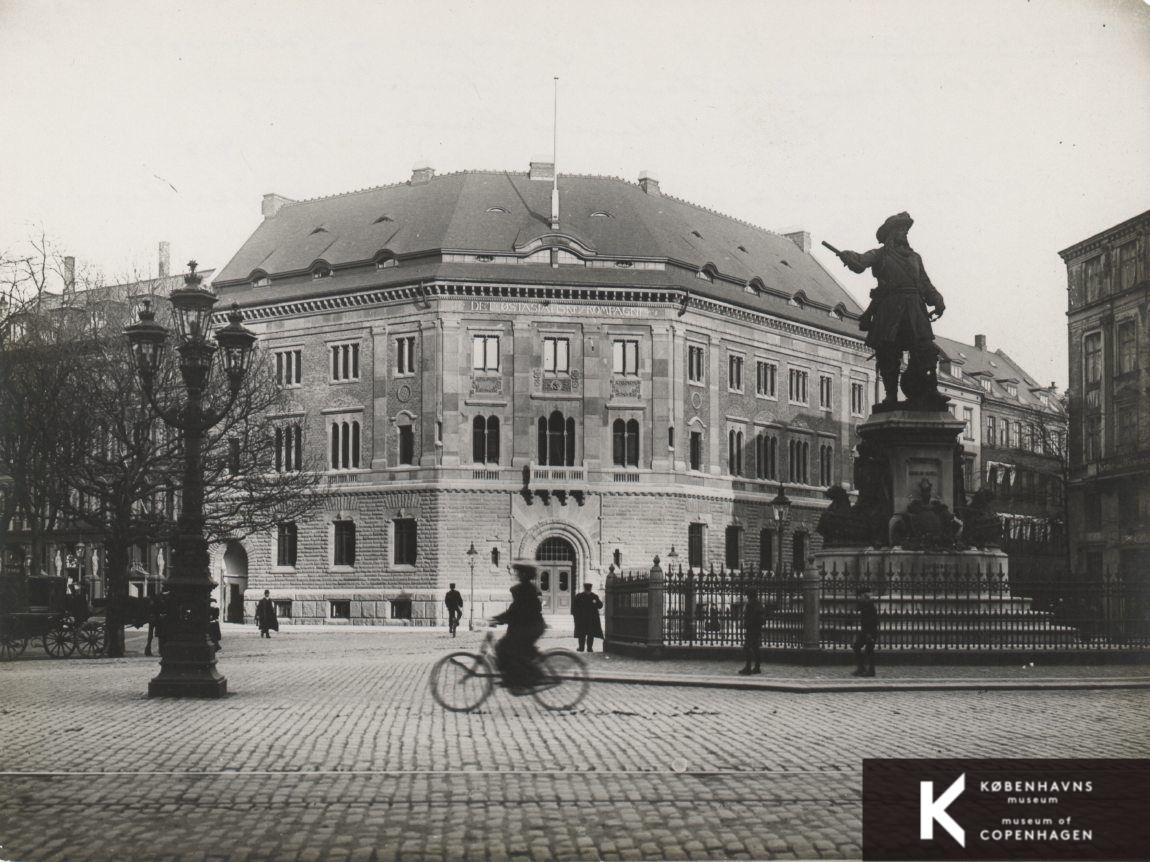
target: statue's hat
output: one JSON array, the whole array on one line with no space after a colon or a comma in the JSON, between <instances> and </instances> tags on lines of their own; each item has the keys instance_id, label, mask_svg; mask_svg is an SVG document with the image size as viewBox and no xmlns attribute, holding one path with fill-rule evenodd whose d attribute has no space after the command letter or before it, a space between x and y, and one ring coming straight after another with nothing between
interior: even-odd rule
<instances>
[{"instance_id":1,"label":"statue's hat","mask_svg":"<svg viewBox=\"0 0 1150 862\"><path fill-rule=\"evenodd\" d=\"M887 236L892 228L900 225L904 225L908 228L913 225L913 218L906 212L904 211L887 218L881 226L876 230L876 237L880 243L885 243Z\"/></svg>"}]
</instances>

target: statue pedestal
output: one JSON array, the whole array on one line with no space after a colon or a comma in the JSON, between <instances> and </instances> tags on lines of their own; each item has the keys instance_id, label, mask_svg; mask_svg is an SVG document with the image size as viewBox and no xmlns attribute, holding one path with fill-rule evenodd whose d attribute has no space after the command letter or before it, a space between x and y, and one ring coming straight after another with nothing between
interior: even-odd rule
<instances>
[{"instance_id":1,"label":"statue pedestal","mask_svg":"<svg viewBox=\"0 0 1150 862\"><path fill-rule=\"evenodd\" d=\"M901 511L911 497L915 495L923 478L931 482L934 495L953 510L965 504L959 495L960 488L956 480L956 464L961 448L957 438L965 424L947 412L926 412L897 409L888 412L874 414L859 426L860 439L886 458L889 470L891 500L895 512Z\"/></svg>"}]
</instances>

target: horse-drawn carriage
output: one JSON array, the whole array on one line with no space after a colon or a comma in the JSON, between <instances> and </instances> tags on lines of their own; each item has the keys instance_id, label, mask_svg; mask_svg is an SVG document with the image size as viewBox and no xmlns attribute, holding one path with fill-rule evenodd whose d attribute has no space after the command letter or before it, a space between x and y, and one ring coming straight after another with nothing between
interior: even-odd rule
<instances>
[{"instance_id":1,"label":"horse-drawn carriage","mask_svg":"<svg viewBox=\"0 0 1150 862\"><path fill-rule=\"evenodd\" d=\"M38 640L50 657L62 658L77 654L83 657L93 657L103 654L105 645L105 624L100 611L94 611L82 595L69 593L66 577L16 575L5 572L0 578L0 661L10 660L22 654L31 640Z\"/></svg>"}]
</instances>

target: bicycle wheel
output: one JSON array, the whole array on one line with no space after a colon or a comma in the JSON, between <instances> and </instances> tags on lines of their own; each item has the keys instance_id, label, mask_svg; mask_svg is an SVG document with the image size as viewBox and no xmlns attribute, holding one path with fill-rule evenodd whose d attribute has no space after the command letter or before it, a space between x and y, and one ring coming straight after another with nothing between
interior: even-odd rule
<instances>
[{"instance_id":1,"label":"bicycle wheel","mask_svg":"<svg viewBox=\"0 0 1150 862\"><path fill-rule=\"evenodd\" d=\"M491 664L483 655L467 652L455 652L444 657L433 666L430 677L430 687L433 698L442 708L455 712L465 712L477 709L492 693L494 673Z\"/></svg>"},{"instance_id":2,"label":"bicycle wheel","mask_svg":"<svg viewBox=\"0 0 1150 862\"><path fill-rule=\"evenodd\" d=\"M534 698L544 707L550 710L572 709L580 703L585 696L589 687L589 680L587 667L582 657L568 649L552 649L544 652L539 662L539 666L544 678L532 691Z\"/></svg>"}]
</instances>

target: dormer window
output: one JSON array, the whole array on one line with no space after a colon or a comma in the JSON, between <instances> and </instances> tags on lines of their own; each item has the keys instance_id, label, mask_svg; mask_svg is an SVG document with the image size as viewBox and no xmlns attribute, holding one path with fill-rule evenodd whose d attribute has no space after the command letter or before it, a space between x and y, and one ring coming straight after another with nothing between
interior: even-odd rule
<instances>
[{"instance_id":1,"label":"dormer window","mask_svg":"<svg viewBox=\"0 0 1150 862\"><path fill-rule=\"evenodd\" d=\"M489 263L494 261L494 256L490 255L476 255L475 258L476 262Z\"/></svg>"},{"instance_id":2,"label":"dormer window","mask_svg":"<svg viewBox=\"0 0 1150 862\"><path fill-rule=\"evenodd\" d=\"M738 245L737 249L745 254L749 253L746 247L742 245Z\"/></svg>"},{"instance_id":3,"label":"dormer window","mask_svg":"<svg viewBox=\"0 0 1150 862\"><path fill-rule=\"evenodd\" d=\"M333 272L329 264L321 263L315 266L312 271L312 279L321 279L333 277Z\"/></svg>"},{"instance_id":4,"label":"dormer window","mask_svg":"<svg viewBox=\"0 0 1150 862\"><path fill-rule=\"evenodd\" d=\"M694 237L702 239L702 236L700 232L696 230L692 230L691 233Z\"/></svg>"},{"instance_id":5,"label":"dormer window","mask_svg":"<svg viewBox=\"0 0 1150 862\"><path fill-rule=\"evenodd\" d=\"M270 286L271 281L269 276L264 273L255 273L251 278L251 286L257 288Z\"/></svg>"},{"instance_id":6,"label":"dormer window","mask_svg":"<svg viewBox=\"0 0 1150 862\"><path fill-rule=\"evenodd\" d=\"M615 266L619 268L631 268L633 265L632 261L620 260L615 262Z\"/></svg>"},{"instance_id":7,"label":"dormer window","mask_svg":"<svg viewBox=\"0 0 1150 862\"><path fill-rule=\"evenodd\" d=\"M591 213L590 218L611 218L613 217L608 211L598 210Z\"/></svg>"},{"instance_id":8,"label":"dormer window","mask_svg":"<svg viewBox=\"0 0 1150 862\"><path fill-rule=\"evenodd\" d=\"M846 313L846 306L842 303L837 303L830 312L830 317L837 320L843 320Z\"/></svg>"},{"instance_id":9,"label":"dormer window","mask_svg":"<svg viewBox=\"0 0 1150 862\"><path fill-rule=\"evenodd\" d=\"M388 223L395 221L391 216L385 214L380 216L374 220L373 224Z\"/></svg>"},{"instance_id":10,"label":"dormer window","mask_svg":"<svg viewBox=\"0 0 1150 862\"><path fill-rule=\"evenodd\" d=\"M397 259L393 257L388 256L377 259L376 264L376 269L382 269L396 267L398 263Z\"/></svg>"},{"instance_id":11,"label":"dormer window","mask_svg":"<svg viewBox=\"0 0 1150 862\"><path fill-rule=\"evenodd\" d=\"M486 212L496 214L508 214L509 210L501 206L496 205L491 207L487 208Z\"/></svg>"},{"instance_id":12,"label":"dormer window","mask_svg":"<svg viewBox=\"0 0 1150 862\"><path fill-rule=\"evenodd\" d=\"M696 274L696 277L707 282L713 282L717 274L717 270L713 264L709 263L701 268Z\"/></svg>"},{"instance_id":13,"label":"dormer window","mask_svg":"<svg viewBox=\"0 0 1150 862\"><path fill-rule=\"evenodd\" d=\"M747 292L759 295L763 293L765 289L765 283L759 278L754 276L748 283L746 287Z\"/></svg>"},{"instance_id":14,"label":"dormer window","mask_svg":"<svg viewBox=\"0 0 1150 862\"><path fill-rule=\"evenodd\" d=\"M310 235L313 235L323 233L328 233L327 229L321 225L317 227L310 232Z\"/></svg>"},{"instance_id":15,"label":"dormer window","mask_svg":"<svg viewBox=\"0 0 1150 862\"><path fill-rule=\"evenodd\" d=\"M800 290L795 293L791 298L789 302L790 305L795 307L804 308L807 304L807 297L804 291Z\"/></svg>"},{"instance_id":16,"label":"dormer window","mask_svg":"<svg viewBox=\"0 0 1150 862\"><path fill-rule=\"evenodd\" d=\"M1018 388L1016 383L1008 382L1003 384L1007 394L1014 398L1018 398Z\"/></svg>"},{"instance_id":17,"label":"dormer window","mask_svg":"<svg viewBox=\"0 0 1150 862\"><path fill-rule=\"evenodd\" d=\"M992 380L987 377L980 377L979 380L979 384L984 391L989 392L993 392Z\"/></svg>"}]
</instances>

